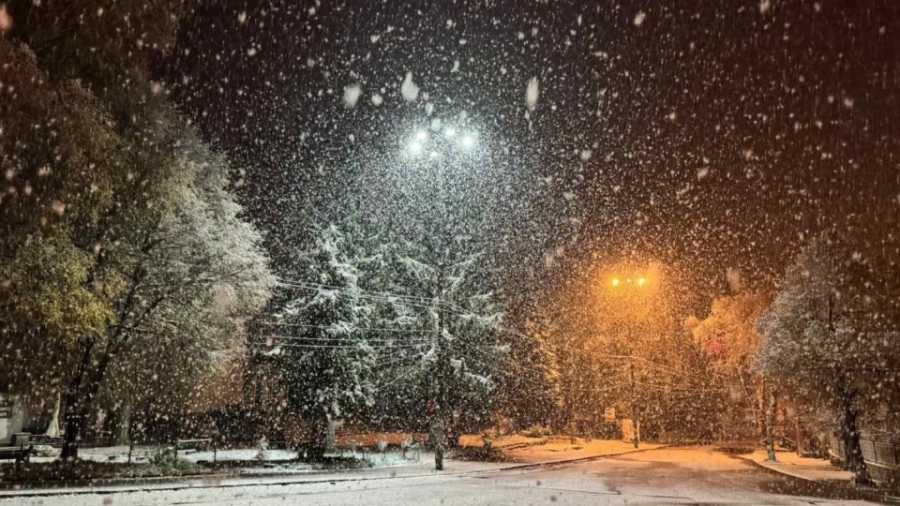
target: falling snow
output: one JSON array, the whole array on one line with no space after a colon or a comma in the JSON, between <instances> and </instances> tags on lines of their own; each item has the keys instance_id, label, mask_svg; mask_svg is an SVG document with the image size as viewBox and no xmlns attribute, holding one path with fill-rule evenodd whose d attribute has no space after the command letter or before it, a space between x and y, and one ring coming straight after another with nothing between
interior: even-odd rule
<instances>
[{"instance_id":1,"label":"falling snow","mask_svg":"<svg viewBox=\"0 0 900 506\"><path fill-rule=\"evenodd\" d=\"M539 82L537 77L533 77L528 81L526 89L526 103L529 109L534 110L536 107L538 102L540 90L539 89Z\"/></svg>"},{"instance_id":2,"label":"falling snow","mask_svg":"<svg viewBox=\"0 0 900 506\"><path fill-rule=\"evenodd\" d=\"M343 99L345 105L350 108L355 107L362 93L362 89L360 85L354 84L344 88Z\"/></svg>"},{"instance_id":3,"label":"falling snow","mask_svg":"<svg viewBox=\"0 0 900 506\"><path fill-rule=\"evenodd\" d=\"M636 14L634 18L633 23L635 26L640 27L644 22L647 14L641 11Z\"/></svg>"},{"instance_id":4,"label":"falling snow","mask_svg":"<svg viewBox=\"0 0 900 506\"><path fill-rule=\"evenodd\" d=\"M418 98L419 92L419 88L413 80L413 76L412 72L406 73L406 75L401 85L401 93L404 99L408 102L414 102Z\"/></svg>"},{"instance_id":5,"label":"falling snow","mask_svg":"<svg viewBox=\"0 0 900 506\"><path fill-rule=\"evenodd\" d=\"M31 463L0 462L2 485L61 481L55 460L73 461L85 479L208 471L206 448L169 451L178 439L198 440L246 457L251 472L270 472L274 456L290 454L293 471L361 466L350 439L394 463L419 467L399 456L401 444L428 455L426 483L441 454L505 461L499 441L537 444L523 458L622 446L714 442L788 462L787 444L818 457L843 454L848 472L818 463L855 494L884 468L867 448L900 448L900 226L899 2L700 2L587 3L518 0L234 2L0 0L0 447L12 448L14 432L44 440ZM587 490L615 497L629 484L596 479L620 464L641 491L661 476L687 472L676 458L659 452L651 467L597 460L559 489L528 484L539 500L577 501ZM755 467L732 473L735 460L704 447L671 451L729 468L666 492L686 502L729 502L702 487L737 491ZM488 502L510 502L513 487L494 487ZM760 503L810 501L772 493ZM449 451L460 439L479 448ZM127 464L129 442L142 460ZM526 471L568 476L564 468Z\"/></svg>"}]
</instances>

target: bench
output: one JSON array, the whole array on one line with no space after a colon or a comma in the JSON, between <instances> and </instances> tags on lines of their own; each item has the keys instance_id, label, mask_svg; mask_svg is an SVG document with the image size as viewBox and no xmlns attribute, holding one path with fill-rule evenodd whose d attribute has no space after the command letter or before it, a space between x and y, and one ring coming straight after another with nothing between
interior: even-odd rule
<instances>
[{"instance_id":1,"label":"bench","mask_svg":"<svg viewBox=\"0 0 900 506\"><path fill-rule=\"evenodd\" d=\"M0 460L15 460L16 464L23 462L29 462L30 456L34 445L29 444L28 446L0 447Z\"/></svg>"},{"instance_id":2,"label":"bench","mask_svg":"<svg viewBox=\"0 0 900 506\"><path fill-rule=\"evenodd\" d=\"M61 447L63 443L63 437L53 437L41 434L36 435L31 435L29 443L40 445L46 445L56 447Z\"/></svg>"},{"instance_id":3,"label":"bench","mask_svg":"<svg viewBox=\"0 0 900 506\"><path fill-rule=\"evenodd\" d=\"M10 447L14 446L23 447L31 443L32 434L27 432L19 432L17 433L13 433L10 442Z\"/></svg>"},{"instance_id":4,"label":"bench","mask_svg":"<svg viewBox=\"0 0 900 506\"><path fill-rule=\"evenodd\" d=\"M212 438L201 438L199 439L180 439L176 440L176 450L183 449L193 449L199 451L209 451L212 444Z\"/></svg>"}]
</instances>

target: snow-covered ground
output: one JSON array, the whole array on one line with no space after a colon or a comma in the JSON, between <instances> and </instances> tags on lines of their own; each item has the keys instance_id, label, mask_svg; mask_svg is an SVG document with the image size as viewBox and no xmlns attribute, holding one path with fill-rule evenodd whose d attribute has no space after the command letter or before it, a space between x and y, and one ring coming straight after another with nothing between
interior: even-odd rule
<instances>
[{"instance_id":1,"label":"snow-covered ground","mask_svg":"<svg viewBox=\"0 0 900 506\"><path fill-rule=\"evenodd\" d=\"M233 463L238 465L229 467L228 471L243 475L311 474L323 472L322 467L305 462L297 461L297 451L269 449L262 452L257 448L221 450L215 452L207 451L180 450L177 457L192 463L206 462ZM343 457L355 457L363 461L358 465L362 468L381 468L433 466L433 455L428 453L416 454L410 451L405 458L400 451L388 451L384 453L360 452L344 452ZM78 455L84 460L103 463L128 463L128 446L123 446L96 448L82 448ZM163 447L143 446L132 449L131 462L135 464L147 463ZM31 463L46 463L55 461L58 450L48 455L31 457ZM0 465L14 465L14 461L0 461ZM340 454L329 455L337 458Z\"/></svg>"},{"instance_id":2,"label":"snow-covered ground","mask_svg":"<svg viewBox=\"0 0 900 506\"><path fill-rule=\"evenodd\" d=\"M178 457L193 463L204 461L212 462L215 460L223 462L228 461L252 461L256 460L277 462L295 460L298 453L293 451L281 450L265 450L264 459L260 459L260 450L256 448L247 448L245 449L237 449L221 450L217 452L207 451L179 450ZM79 457L87 461L118 463L127 462L129 450L128 446L114 446L111 447L83 448L79 450ZM158 446L136 446L133 450L131 458L134 463L146 462L156 453L165 448ZM60 450L54 448L51 455L31 457L31 461L37 463L54 461Z\"/></svg>"},{"instance_id":3,"label":"snow-covered ground","mask_svg":"<svg viewBox=\"0 0 900 506\"><path fill-rule=\"evenodd\" d=\"M492 439L492 448L497 449L521 445L532 445L541 444L547 442L547 437L531 437L519 435L508 435ZM484 440L481 435L464 435L460 437L460 444L463 446L481 448L484 444Z\"/></svg>"},{"instance_id":4,"label":"snow-covered ground","mask_svg":"<svg viewBox=\"0 0 900 506\"><path fill-rule=\"evenodd\" d=\"M508 451L507 455L519 462L531 463L536 462L545 462L584 458L602 455L614 455L634 451L634 447L632 443L616 440L594 440L587 442L579 442L573 443L569 440L561 438L549 438L546 443L515 450ZM661 446L657 444L641 443L640 449L655 449Z\"/></svg>"},{"instance_id":5,"label":"snow-covered ground","mask_svg":"<svg viewBox=\"0 0 900 506\"><path fill-rule=\"evenodd\" d=\"M786 478L768 473L748 462L716 453L707 448L652 450L651 451L578 464L523 470L504 470L481 463L452 463L446 473L425 472L388 474L384 471L354 472L303 483L248 481L243 485L231 481L227 487L211 486L178 490L148 490L129 493L68 495L47 497L0 499L0 505L91 506L110 504L129 506L157 506L173 504L208 504L262 506L290 504L344 506L413 504L417 506L563 504L579 505L690 504L776 505L782 506L809 505L868 504L861 501L809 497L808 492L790 488ZM473 470L465 474L453 473L457 467ZM789 494L775 493L776 488Z\"/></svg>"}]
</instances>

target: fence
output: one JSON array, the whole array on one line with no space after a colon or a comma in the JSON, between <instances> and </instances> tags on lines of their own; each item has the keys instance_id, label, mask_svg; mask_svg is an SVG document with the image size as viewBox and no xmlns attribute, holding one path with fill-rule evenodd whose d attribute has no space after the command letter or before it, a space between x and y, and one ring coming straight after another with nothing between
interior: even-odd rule
<instances>
[{"instance_id":1,"label":"fence","mask_svg":"<svg viewBox=\"0 0 900 506\"><path fill-rule=\"evenodd\" d=\"M875 440L861 438L860 445L870 478L879 483L895 486L900 485L900 444L874 441Z\"/></svg>"},{"instance_id":2,"label":"fence","mask_svg":"<svg viewBox=\"0 0 900 506\"><path fill-rule=\"evenodd\" d=\"M900 443L881 442L868 438L860 438L860 445L864 461L870 478L877 483L894 487L900 486ZM840 461L845 460L845 452L840 440L836 435L831 435L831 456Z\"/></svg>"}]
</instances>

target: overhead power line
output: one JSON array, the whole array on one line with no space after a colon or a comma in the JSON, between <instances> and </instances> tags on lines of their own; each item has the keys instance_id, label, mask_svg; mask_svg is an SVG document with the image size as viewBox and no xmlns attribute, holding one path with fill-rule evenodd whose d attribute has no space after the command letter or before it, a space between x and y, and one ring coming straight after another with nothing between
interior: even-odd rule
<instances>
[{"instance_id":1,"label":"overhead power line","mask_svg":"<svg viewBox=\"0 0 900 506\"><path fill-rule=\"evenodd\" d=\"M419 303L424 303L433 304L436 300L431 298L401 294L397 294L386 292L379 292L362 289L357 287L354 290L357 296L363 295L373 297L379 297L383 300L402 300L413 301ZM279 280L280 285L297 288L304 288L320 290L323 289L335 291L343 291L348 289L345 287L303 281Z\"/></svg>"},{"instance_id":2,"label":"overhead power line","mask_svg":"<svg viewBox=\"0 0 900 506\"><path fill-rule=\"evenodd\" d=\"M428 330L418 329L404 329L381 327L352 327L351 330L356 331L388 332L411 333L428 333ZM334 326L326 325L291 323L266 322L262 325L274 327L292 327L307 328L330 329L336 330Z\"/></svg>"},{"instance_id":3,"label":"overhead power line","mask_svg":"<svg viewBox=\"0 0 900 506\"><path fill-rule=\"evenodd\" d=\"M411 307L426 308L433 308L436 306L442 306L457 310L457 312L451 314L461 315L465 315L459 307L446 300L401 294L395 294L387 292L377 292L356 288L355 291L360 292L354 296L374 300L379 300L389 302L402 302L406 305ZM337 286L303 281L296 281L279 279L279 284L283 286L312 290L326 289L336 291L346 290L346 288ZM342 292L337 295L347 295Z\"/></svg>"},{"instance_id":4,"label":"overhead power line","mask_svg":"<svg viewBox=\"0 0 900 506\"><path fill-rule=\"evenodd\" d=\"M374 295L379 295L397 298L419 299L425 301L432 301L433 299L425 297L402 294L396 294L388 292L380 292L357 287L356 290L362 292ZM307 285L316 287L336 290L345 289L345 288L339 286L300 280L287 280L279 277L278 281L286 284Z\"/></svg>"},{"instance_id":5,"label":"overhead power line","mask_svg":"<svg viewBox=\"0 0 900 506\"><path fill-rule=\"evenodd\" d=\"M281 339L295 341L330 342L366 343L377 342L405 343L418 342L430 342L432 339L424 338L385 339L375 339L331 338L327 338L294 336L278 335L272 335L260 336L269 339Z\"/></svg>"},{"instance_id":6,"label":"overhead power line","mask_svg":"<svg viewBox=\"0 0 900 506\"><path fill-rule=\"evenodd\" d=\"M256 346L270 348L280 347L295 348L320 349L354 349L356 346L349 344L338 344L334 345L322 344L305 344L283 343L269 343L265 341L253 342ZM369 346L376 349L418 348L428 343L423 343L421 344L409 344L383 345ZM361 342L358 344L362 344L365 342Z\"/></svg>"}]
</instances>

